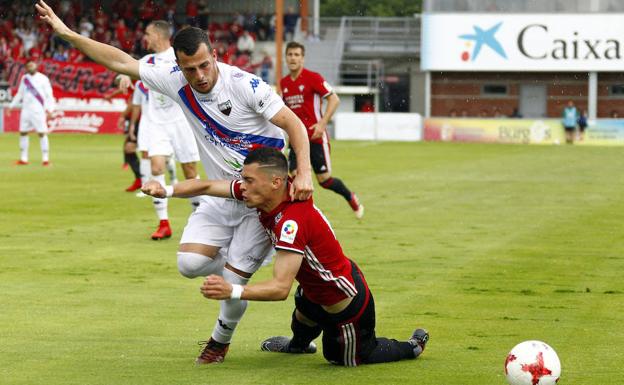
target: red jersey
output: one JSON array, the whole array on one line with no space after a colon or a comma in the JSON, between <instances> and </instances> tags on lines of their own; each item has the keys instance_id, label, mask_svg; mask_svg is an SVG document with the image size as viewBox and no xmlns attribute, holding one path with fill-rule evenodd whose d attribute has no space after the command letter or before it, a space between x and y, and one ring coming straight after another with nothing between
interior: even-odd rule
<instances>
[{"instance_id":1,"label":"red jersey","mask_svg":"<svg viewBox=\"0 0 624 385\"><path fill-rule=\"evenodd\" d=\"M306 297L314 303L327 306L332 305L348 297L355 297L357 293L352 274L352 266L350 260L345 256L329 222L319 209L314 205L312 199L304 201L284 201L270 213L265 213L259 210L260 222L267 232L275 248L303 254L304 258L297 274L296 279L302 287ZM232 196L240 200L240 181L232 181Z\"/></svg>"},{"instance_id":2,"label":"red jersey","mask_svg":"<svg viewBox=\"0 0 624 385\"><path fill-rule=\"evenodd\" d=\"M282 97L285 103L302 121L308 130L309 139L314 132L309 128L321 120L322 116L322 99L330 95L333 91L331 87L320 74L303 68L299 76L294 80L288 75L281 79L280 83L280 87L282 91ZM322 137L310 141L321 144L327 140Z\"/></svg>"}]
</instances>

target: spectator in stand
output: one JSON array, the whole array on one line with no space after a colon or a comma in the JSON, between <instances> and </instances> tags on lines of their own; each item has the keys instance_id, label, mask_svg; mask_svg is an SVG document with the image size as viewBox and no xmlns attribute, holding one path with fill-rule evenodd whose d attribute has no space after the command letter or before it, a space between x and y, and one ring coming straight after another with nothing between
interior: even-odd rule
<instances>
[{"instance_id":1,"label":"spectator in stand","mask_svg":"<svg viewBox=\"0 0 624 385\"><path fill-rule=\"evenodd\" d=\"M208 28L209 24L209 20L210 10L208 4L208 0L199 0L198 3L198 19L199 27L204 30Z\"/></svg>"},{"instance_id":2,"label":"spectator in stand","mask_svg":"<svg viewBox=\"0 0 624 385\"><path fill-rule=\"evenodd\" d=\"M186 5L186 22L191 26L197 27L198 25L199 8L198 4L196 0L187 0Z\"/></svg>"},{"instance_id":3,"label":"spectator in stand","mask_svg":"<svg viewBox=\"0 0 624 385\"><path fill-rule=\"evenodd\" d=\"M270 72L273 67L273 62L271 57L267 51L263 49L262 53L263 57L261 62L259 64L259 70L260 74L259 75L264 82L271 84L270 77Z\"/></svg>"},{"instance_id":4,"label":"spectator in stand","mask_svg":"<svg viewBox=\"0 0 624 385\"><path fill-rule=\"evenodd\" d=\"M286 12L283 17L284 29L284 40L289 41L294 40L294 36L297 22L299 16L295 12L293 7L289 6Z\"/></svg>"},{"instance_id":5,"label":"spectator in stand","mask_svg":"<svg viewBox=\"0 0 624 385\"><path fill-rule=\"evenodd\" d=\"M37 39L38 41L37 35L32 27L33 26L29 26L24 28L19 28L15 30L15 34L22 40L23 46L23 52L27 52L33 47L37 44Z\"/></svg>"},{"instance_id":6,"label":"spectator in stand","mask_svg":"<svg viewBox=\"0 0 624 385\"><path fill-rule=\"evenodd\" d=\"M80 27L80 34L86 37L90 38L92 33L94 29L94 25L90 22L88 18L84 17L81 18L79 29Z\"/></svg>"},{"instance_id":7,"label":"spectator in stand","mask_svg":"<svg viewBox=\"0 0 624 385\"><path fill-rule=\"evenodd\" d=\"M119 18L116 23L115 32L115 37L120 43L125 40L126 37L127 27L123 18Z\"/></svg>"},{"instance_id":8,"label":"spectator in stand","mask_svg":"<svg viewBox=\"0 0 624 385\"><path fill-rule=\"evenodd\" d=\"M610 114L610 118L615 119L619 118L619 114L617 110L612 110Z\"/></svg>"},{"instance_id":9,"label":"spectator in stand","mask_svg":"<svg viewBox=\"0 0 624 385\"><path fill-rule=\"evenodd\" d=\"M258 40L262 41L266 41L269 37L269 30L271 15L265 12L259 16L256 20L256 33Z\"/></svg>"},{"instance_id":10,"label":"spectator in stand","mask_svg":"<svg viewBox=\"0 0 624 385\"><path fill-rule=\"evenodd\" d=\"M56 49L53 55L52 54L52 59L57 61L66 62L68 61L69 57L67 50L65 46L66 45L59 44Z\"/></svg>"},{"instance_id":11,"label":"spectator in stand","mask_svg":"<svg viewBox=\"0 0 624 385\"><path fill-rule=\"evenodd\" d=\"M251 56L255 47L255 42L253 38L247 30L244 30L241 36L238 38L237 43L238 54L245 54Z\"/></svg>"},{"instance_id":12,"label":"spectator in stand","mask_svg":"<svg viewBox=\"0 0 624 385\"><path fill-rule=\"evenodd\" d=\"M10 53L9 46L7 40L5 36L0 35L0 64L5 62L8 58Z\"/></svg>"},{"instance_id":13,"label":"spectator in stand","mask_svg":"<svg viewBox=\"0 0 624 385\"><path fill-rule=\"evenodd\" d=\"M24 56L23 44L21 40L18 36L14 36L11 41L10 40L9 47L10 57L14 59L18 59Z\"/></svg>"},{"instance_id":14,"label":"spectator in stand","mask_svg":"<svg viewBox=\"0 0 624 385\"><path fill-rule=\"evenodd\" d=\"M511 115L509 116L512 118L522 118L522 115L520 113L518 108L514 108Z\"/></svg>"}]
</instances>

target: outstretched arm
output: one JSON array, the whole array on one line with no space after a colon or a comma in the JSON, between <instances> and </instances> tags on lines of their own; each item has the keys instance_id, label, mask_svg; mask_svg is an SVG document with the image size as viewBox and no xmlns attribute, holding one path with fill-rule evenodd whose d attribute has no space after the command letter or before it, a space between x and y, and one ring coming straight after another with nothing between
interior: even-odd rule
<instances>
[{"instance_id":1,"label":"outstretched arm","mask_svg":"<svg viewBox=\"0 0 624 385\"><path fill-rule=\"evenodd\" d=\"M140 78L139 71L139 62L124 52L112 46L101 43L83 36L67 27L47 4L42 0L35 5L41 19L48 23L59 37L68 42L96 62L103 65L112 71L124 74L134 78Z\"/></svg>"},{"instance_id":2,"label":"outstretched arm","mask_svg":"<svg viewBox=\"0 0 624 385\"><path fill-rule=\"evenodd\" d=\"M269 301L277 301L284 300L288 297L291 288L302 262L303 255L294 252L278 249L276 255L273 273L273 279L255 284L246 285L240 294L240 299L248 300ZM209 275L205 280L200 289L203 296L210 299L215 299L219 300L232 298L233 288L232 284L228 283L221 276L213 275Z\"/></svg>"},{"instance_id":3,"label":"outstretched arm","mask_svg":"<svg viewBox=\"0 0 624 385\"><path fill-rule=\"evenodd\" d=\"M233 198L231 189L233 181L221 180L212 180L190 179L166 187L172 188L169 196L167 193L167 188L156 181L149 181L141 188L145 194L159 198L164 198L168 196L183 198L192 197L202 195L207 195L225 198Z\"/></svg>"}]
</instances>

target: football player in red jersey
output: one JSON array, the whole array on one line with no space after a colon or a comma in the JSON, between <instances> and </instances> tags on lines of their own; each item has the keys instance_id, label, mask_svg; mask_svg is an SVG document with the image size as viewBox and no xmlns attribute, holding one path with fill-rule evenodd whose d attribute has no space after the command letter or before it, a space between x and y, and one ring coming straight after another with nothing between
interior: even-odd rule
<instances>
[{"instance_id":1,"label":"football player in red jersey","mask_svg":"<svg viewBox=\"0 0 624 385\"><path fill-rule=\"evenodd\" d=\"M329 136L327 130L327 126L340 102L339 98L320 74L304 68L305 47L301 44L296 42L289 42L286 47L286 60L290 74L281 79L280 83L281 95L285 103L301 120L307 129L310 145L310 155L312 166L319 184L324 188L343 196L349 204L358 219L361 219L364 213L364 207L359 201L357 195L349 190L340 178L332 177ZM293 172L296 168L296 158L292 147L289 152L290 171ZM327 106L324 114L322 110L323 99L327 101Z\"/></svg>"},{"instance_id":2,"label":"football player in red jersey","mask_svg":"<svg viewBox=\"0 0 624 385\"><path fill-rule=\"evenodd\" d=\"M295 296L295 305L291 325L293 337L271 337L262 343L261 350L288 353L312 353L317 350L312 341L323 332L323 355L331 363L347 366L395 361L418 357L424 349L429 337L424 329L416 329L409 340L404 342L375 336L375 303L363 274L355 263L346 257L328 221L311 199L292 202L288 195L289 187L287 158L278 150L266 147L250 152L244 162L241 181L187 180L172 186L163 186L152 180L142 189L147 195L186 197L203 194L243 200L247 206L258 209L260 221L271 239L276 251L273 279L267 281L243 286L229 283L216 275L207 276L200 290L206 298L219 300L232 299L278 301L288 298L294 279L299 283Z\"/></svg>"}]
</instances>

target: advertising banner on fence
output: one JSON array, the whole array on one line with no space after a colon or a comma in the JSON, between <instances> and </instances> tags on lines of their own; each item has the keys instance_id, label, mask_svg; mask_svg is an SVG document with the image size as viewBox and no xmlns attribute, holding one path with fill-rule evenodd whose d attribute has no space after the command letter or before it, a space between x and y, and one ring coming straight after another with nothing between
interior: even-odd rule
<instances>
[{"instance_id":1,"label":"advertising banner on fence","mask_svg":"<svg viewBox=\"0 0 624 385\"><path fill-rule=\"evenodd\" d=\"M52 118L48 121L48 125L50 132L64 132L110 134L119 134L123 132L116 126L121 113L117 111L57 111ZM3 114L4 120L3 124L4 132L15 132L19 131L20 110L12 110L12 113L7 118L5 109Z\"/></svg>"},{"instance_id":2,"label":"advertising banner on fence","mask_svg":"<svg viewBox=\"0 0 624 385\"><path fill-rule=\"evenodd\" d=\"M424 120L423 133L423 140L429 141L478 142L528 144L560 144L565 143L565 135L561 121L557 119L534 120L530 119L483 119L461 118L432 118ZM600 119L590 122L585 134L584 140L575 142L575 144L588 145L594 145L617 146L624 145L624 119Z\"/></svg>"},{"instance_id":3,"label":"advertising banner on fence","mask_svg":"<svg viewBox=\"0 0 624 385\"><path fill-rule=\"evenodd\" d=\"M116 75L115 73L96 63L74 63L60 62L48 59L41 61L39 69L42 73L49 77L52 85L55 98L71 97L80 98L102 98L105 94L110 93L113 86L113 82ZM17 61L10 59L4 63L8 82L13 95L17 92L20 79L24 72L24 61Z\"/></svg>"},{"instance_id":4,"label":"advertising banner on fence","mask_svg":"<svg viewBox=\"0 0 624 385\"><path fill-rule=\"evenodd\" d=\"M624 25L621 21L621 14L477 14L473 13L451 14L430 14L424 13L422 19L421 68L426 71L580 71L621 71L624 64Z\"/></svg>"}]
</instances>

